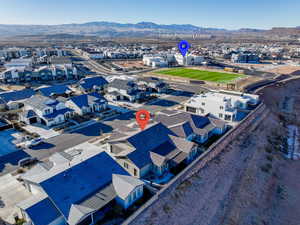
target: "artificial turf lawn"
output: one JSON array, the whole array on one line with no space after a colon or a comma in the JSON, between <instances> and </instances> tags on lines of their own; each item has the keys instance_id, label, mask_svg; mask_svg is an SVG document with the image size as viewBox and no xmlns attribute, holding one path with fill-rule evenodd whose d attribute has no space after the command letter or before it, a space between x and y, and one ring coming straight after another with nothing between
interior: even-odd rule
<instances>
[{"instance_id":1,"label":"artificial turf lawn","mask_svg":"<svg viewBox=\"0 0 300 225\"><path fill-rule=\"evenodd\" d=\"M192 69L182 68L173 68L175 69L160 70L155 72L155 73L175 76L182 77L199 80L215 82L222 83L226 83L234 80L240 77L242 77L245 75L228 73L216 72L208 71Z\"/></svg>"}]
</instances>

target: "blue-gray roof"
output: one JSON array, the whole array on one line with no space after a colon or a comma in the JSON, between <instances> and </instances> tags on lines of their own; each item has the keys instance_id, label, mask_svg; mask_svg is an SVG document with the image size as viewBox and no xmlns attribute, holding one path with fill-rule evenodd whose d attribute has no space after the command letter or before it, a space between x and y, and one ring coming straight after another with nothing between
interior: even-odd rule
<instances>
[{"instance_id":1,"label":"blue-gray roof","mask_svg":"<svg viewBox=\"0 0 300 225\"><path fill-rule=\"evenodd\" d=\"M130 159L130 160L140 168L141 168L150 163L151 163L150 151L155 152L161 155L165 155L176 148L172 143L170 139L169 135L175 135L174 133L162 124L159 123L155 125L146 129L127 139L128 142L137 149L126 156ZM160 148L163 152L158 152Z\"/></svg>"},{"instance_id":2,"label":"blue-gray roof","mask_svg":"<svg viewBox=\"0 0 300 225\"><path fill-rule=\"evenodd\" d=\"M34 205L29 208L25 210L28 215L35 225L45 225L49 224L62 215L59 212L51 202L48 198L47 198L43 200Z\"/></svg>"},{"instance_id":3,"label":"blue-gray roof","mask_svg":"<svg viewBox=\"0 0 300 225\"><path fill-rule=\"evenodd\" d=\"M95 86L102 86L108 84L108 81L104 78L101 76L96 76L98 77L85 78L80 81L80 86L84 89L91 89Z\"/></svg>"},{"instance_id":4,"label":"blue-gray roof","mask_svg":"<svg viewBox=\"0 0 300 225\"><path fill-rule=\"evenodd\" d=\"M112 182L112 174L130 175L106 153L102 152L54 176L40 183L41 186L54 204L64 216L67 220L69 215L72 204L79 204L85 200L98 191L104 188Z\"/></svg>"},{"instance_id":5,"label":"blue-gray roof","mask_svg":"<svg viewBox=\"0 0 300 225\"><path fill-rule=\"evenodd\" d=\"M24 111L23 114L24 117L27 118L31 118L36 116L36 113L32 110L27 110L29 111Z\"/></svg>"},{"instance_id":6,"label":"blue-gray roof","mask_svg":"<svg viewBox=\"0 0 300 225\"><path fill-rule=\"evenodd\" d=\"M100 104L105 104L107 101L103 96L95 92L94 93L79 95L81 96L76 96L71 98L70 101L71 101L75 104L80 108L84 107L82 106L88 107L90 103L91 104L97 103Z\"/></svg>"},{"instance_id":7,"label":"blue-gray roof","mask_svg":"<svg viewBox=\"0 0 300 225\"><path fill-rule=\"evenodd\" d=\"M46 115L44 115L45 118L50 119L57 117L57 116L62 114L63 115L68 112L72 112L75 110L68 108L63 108L65 109L57 110L54 109L53 113Z\"/></svg>"},{"instance_id":8,"label":"blue-gray roof","mask_svg":"<svg viewBox=\"0 0 300 225\"><path fill-rule=\"evenodd\" d=\"M0 94L0 98L4 100L6 102L13 101L17 101L32 97L35 93L35 91L34 90L30 88L27 88L19 91L5 92Z\"/></svg>"},{"instance_id":9,"label":"blue-gray roof","mask_svg":"<svg viewBox=\"0 0 300 225\"><path fill-rule=\"evenodd\" d=\"M210 123L209 119L206 117L201 116L197 115L191 114L191 118L197 128L201 128L201 129L203 128Z\"/></svg>"},{"instance_id":10,"label":"blue-gray roof","mask_svg":"<svg viewBox=\"0 0 300 225\"><path fill-rule=\"evenodd\" d=\"M71 91L67 85L56 85L52 86L39 89L39 91L40 91L42 95L49 97L55 94L58 95L62 95L68 92L69 91Z\"/></svg>"}]
</instances>

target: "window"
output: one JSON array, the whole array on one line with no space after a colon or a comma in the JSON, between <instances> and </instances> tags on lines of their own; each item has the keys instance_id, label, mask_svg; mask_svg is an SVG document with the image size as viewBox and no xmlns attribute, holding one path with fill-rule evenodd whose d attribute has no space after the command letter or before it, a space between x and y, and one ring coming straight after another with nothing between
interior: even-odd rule
<instances>
[{"instance_id":1,"label":"window","mask_svg":"<svg viewBox=\"0 0 300 225\"><path fill-rule=\"evenodd\" d=\"M205 106L205 103L204 102L200 103L203 105L201 106Z\"/></svg>"},{"instance_id":2,"label":"window","mask_svg":"<svg viewBox=\"0 0 300 225\"><path fill-rule=\"evenodd\" d=\"M231 121L231 115L225 115L225 120Z\"/></svg>"},{"instance_id":3,"label":"window","mask_svg":"<svg viewBox=\"0 0 300 225\"><path fill-rule=\"evenodd\" d=\"M219 116L219 118L223 118L223 114L220 113Z\"/></svg>"},{"instance_id":4,"label":"window","mask_svg":"<svg viewBox=\"0 0 300 225\"><path fill-rule=\"evenodd\" d=\"M134 176L137 176L137 171L134 167Z\"/></svg>"},{"instance_id":5,"label":"window","mask_svg":"<svg viewBox=\"0 0 300 225\"><path fill-rule=\"evenodd\" d=\"M128 201L131 202L131 195L128 196Z\"/></svg>"},{"instance_id":6,"label":"window","mask_svg":"<svg viewBox=\"0 0 300 225\"><path fill-rule=\"evenodd\" d=\"M50 109L46 109L45 112L45 114L50 114Z\"/></svg>"},{"instance_id":7,"label":"window","mask_svg":"<svg viewBox=\"0 0 300 225\"><path fill-rule=\"evenodd\" d=\"M196 108L192 107L186 107L186 111L189 112L196 113Z\"/></svg>"},{"instance_id":8,"label":"window","mask_svg":"<svg viewBox=\"0 0 300 225\"><path fill-rule=\"evenodd\" d=\"M222 106L220 106L220 109L223 110L225 108Z\"/></svg>"},{"instance_id":9,"label":"window","mask_svg":"<svg viewBox=\"0 0 300 225\"><path fill-rule=\"evenodd\" d=\"M124 166L127 170L129 167L128 163L124 162Z\"/></svg>"}]
</instances>

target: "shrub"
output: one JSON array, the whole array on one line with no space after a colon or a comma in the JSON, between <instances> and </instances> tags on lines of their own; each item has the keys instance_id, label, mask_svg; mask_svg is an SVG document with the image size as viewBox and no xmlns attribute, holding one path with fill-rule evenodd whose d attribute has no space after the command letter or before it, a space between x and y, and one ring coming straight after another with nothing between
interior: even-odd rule
<instances>
[{"instance_id":1,"label":"shrub","mask_svg":"<svg viewBox=\"0 0 300 225\"><path fill-rule=\"evenodd\" d=\"M273 156L272 155L268 155L266 156L267 160L272 161L273 160Z\"/></svg>"},{"instance_id":2,"label":"shrub","mask_svg":"<svg viewBox=\"0 0 300 225\"><path fill-rule=\"evenodd\" d=\"M166 213L170 212L171 208L167 205L169 204L164 204L163 209L165 213Z\"/></svg>"}]
</instances>

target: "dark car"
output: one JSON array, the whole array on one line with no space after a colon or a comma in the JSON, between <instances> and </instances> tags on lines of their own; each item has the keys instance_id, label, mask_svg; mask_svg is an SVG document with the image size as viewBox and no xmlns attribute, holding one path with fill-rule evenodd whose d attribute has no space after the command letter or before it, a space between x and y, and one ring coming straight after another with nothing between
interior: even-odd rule
<instances>
[{"instance_id":1,"label":"dark car","mask_svg":"<svg viewBox=\"0 0 300 225\"><path fill-rule=\"evenodd\" d=\"M25 167L30 165L38 161L36 157L28 157L24 158L20 160L19 159L18 166L21 167Z\"/></svg>"}]
</instances>

